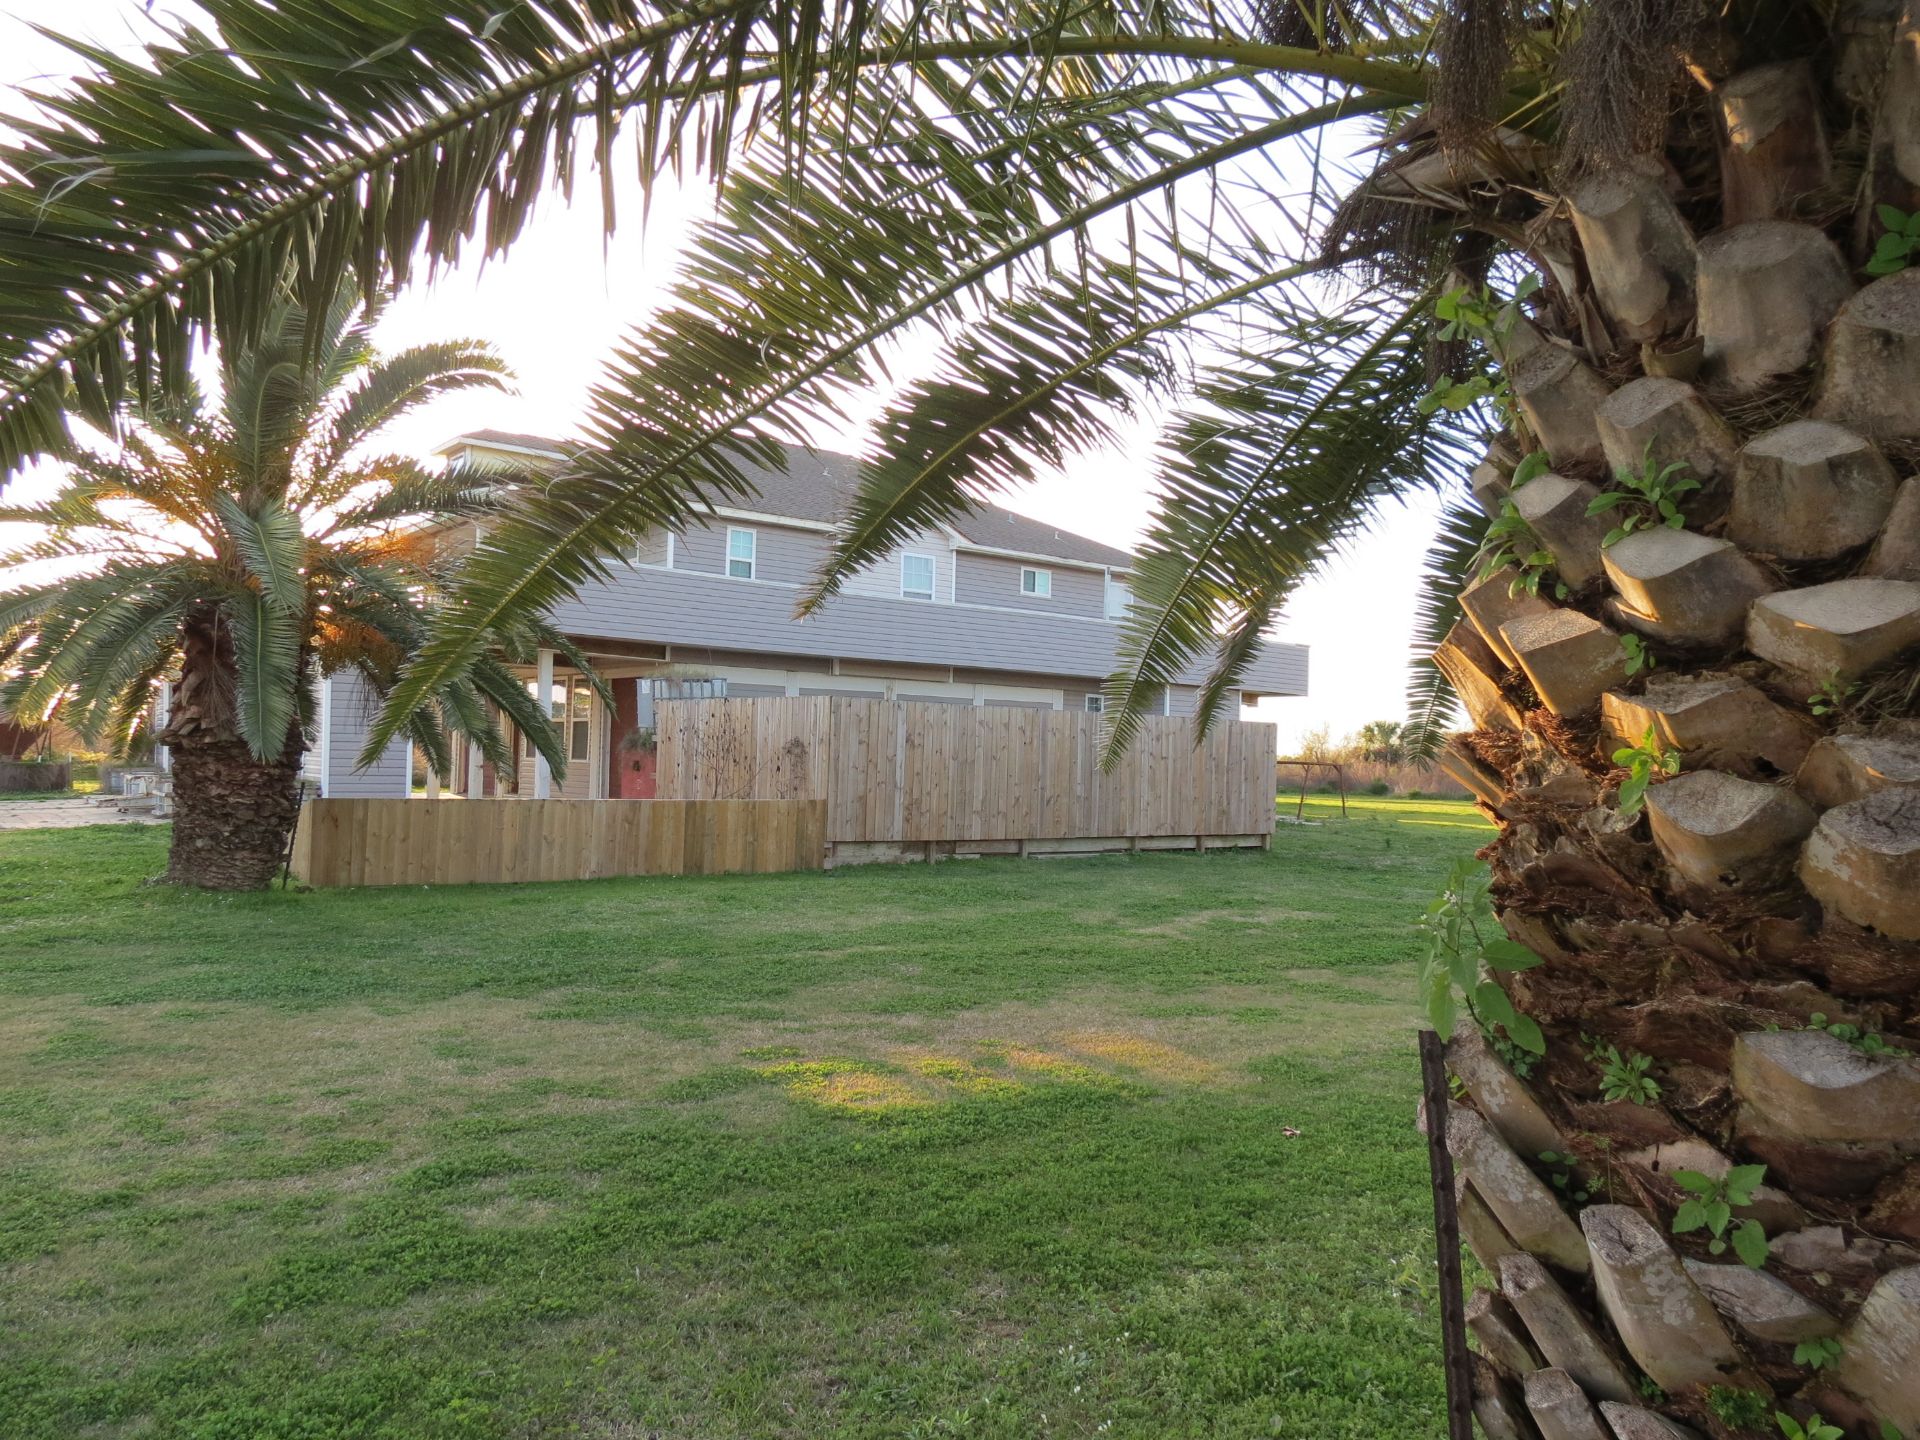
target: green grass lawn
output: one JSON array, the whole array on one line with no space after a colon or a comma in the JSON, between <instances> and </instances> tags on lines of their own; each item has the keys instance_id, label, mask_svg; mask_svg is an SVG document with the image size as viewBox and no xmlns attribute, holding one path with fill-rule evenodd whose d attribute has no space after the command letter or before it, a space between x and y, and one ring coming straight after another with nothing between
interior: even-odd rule
<instances>
[{"instance_id":1,"label":"green grass lawn","mask_svg":"<svg viewBox=\"0 0 1920 1440\"><path fill-rule=\"evenodd\" d=\"M1409 925L1452 861L1491 833L1460 803L1361 800L1348 822L1280 827L1272 852L984 862L767 877L209 898L141 885L162 867L165 830L132 826L0 835L0 1435L218 1440L563 1436L722 1440L732 1437L1365 1437L1438 1434L1442 1408L1424 1154L1410 1126L1416 1079Z\"/></svg>"}]
</instances>

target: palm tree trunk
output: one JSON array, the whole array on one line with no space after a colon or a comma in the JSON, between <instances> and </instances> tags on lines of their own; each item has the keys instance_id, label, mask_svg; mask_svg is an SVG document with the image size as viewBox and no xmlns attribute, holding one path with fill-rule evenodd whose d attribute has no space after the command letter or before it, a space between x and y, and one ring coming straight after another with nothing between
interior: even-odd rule
<instances>
[{"instance_id":1,"label":"palm tree trunk","mask_svg":"<svg viewBox=\"0 0 1920 1440\"><path fill-rule=\"evenodd\" d=\"M1492 1437L1778 1437L1813 1413L1863 1440L1920 1436L1920 1058L1920 576L1920 269L1874 279L1860 271L1889 222L1872 201L1920 210L1920 93L1920 6L1855 5L1819 46L1728 63L1682 101L1667 152L1569 186L1561 199L1585 267L1579 294L1551 293L1509 367L1521 453L1546 450L1552 471L1512 488L1513 459L1493 452L1474 483L1493 514L1510 500L1571 588L1559 601L1512 590L1506 573L1468 588L1462 621L1438 656L1478 727L1454 739L1447 764L1501 829L1488 852L1501 924L1545 963L1495 977L1546 1033L1546 1055L1532 1062L1468 1022L1449 1047L1466 1100L1449 1129L1460 1169L1463 1233L1498 1285L1472 1301L1482 1421ZM1651 458L1702 482L1682 503L1684 530L1661 524L1604 545L1619 513L1590 518L1587 505ZM1648 738L1681 761L1629 814L1613 755ZM1629 675L1628 635L1653 650L1659 666ZM1616 1098L1640 1056L1653 1088ZM1737 54L1753 35L1730 25L1716 59Z\"/></svg>"},{"instance_id":2,"label":"palm tree trunk","mask_svg":"<svg viewBox=\"0 0 1920 1440\"><path fill-rule=\"evenodd\" d=\"M232 700L236 675L230 632L212 613L193 617L184 628L181 677L168 726L156 739L172 748L173 832L165 880L172 883L216 890L259 890L269 885L282 859L299 810L299 768L305 737L296 718L281 756L264 761L254 756L234 726Z\"/></svg>"}]
</instances>

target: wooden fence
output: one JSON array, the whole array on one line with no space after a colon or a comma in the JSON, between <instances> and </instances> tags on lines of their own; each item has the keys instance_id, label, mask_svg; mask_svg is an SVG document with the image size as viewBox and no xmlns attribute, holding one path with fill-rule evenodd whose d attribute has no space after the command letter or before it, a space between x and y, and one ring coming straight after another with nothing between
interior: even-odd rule
<instances>
[{"instance_id":1,"label":"wooden fence","mask_svg":"<svg viewBox=\"0 0 1920 1440\"><path fill-rule=\"evenodd\" d=\"M1111 771L1100 767L1100 717L1086 713L825 697L678 701L658 707L659 793L679 799L807 799L826 802L826 838L831 846L882 845L1024 850L1036 843L1172 838L1204 848L1209 838L1251 844L1273 832L1275 726L1227 721L1197 743L1196 720L1151 717Z\"/></svg>"},{"instance_id":2,"label":"wooden fence","mask_svg":"<svg viewBox=\"0 0 1920 1440\"><path fill-rule=\"evenodd\" d=\"M304 806L294 840L293 875L313 886L439 885L589 879L628 875L701 875L822 869L826 862L825 805L818 800L440 800L396 799L317 799Z\"/></svg>"}]
</instances>

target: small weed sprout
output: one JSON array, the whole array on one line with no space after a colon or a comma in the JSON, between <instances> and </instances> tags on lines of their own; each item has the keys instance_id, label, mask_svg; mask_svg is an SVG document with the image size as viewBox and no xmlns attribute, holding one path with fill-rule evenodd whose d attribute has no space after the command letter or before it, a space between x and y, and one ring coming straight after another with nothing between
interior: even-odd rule
<instances>
[{"instance_id":1,"label":"small weed sprout","mask_svg":"<svg viewBox=\"0 0 1920 1440\"><path fill-rule=\"evenodd\" d=\"M1682 474L1688 467L1685 462L1673 462L1658 468L1654 463L1652 441L1648 443L1639 472L1625 467L1615 470L1615 478L1624 488L1604 491L1588 504L1587 515L1594 516L1620 511L1614 527L1601 541L1604 549L1638 530L1664 526L1675 529L1683 528L1686 520L1677 503L1680 496L1700 488L1699 480Z\"/></svg>"},{"instance_id":2,"label":"small weed sprout","mask_svg":"<svg viewBox=\"0 0 1920 1440\"><path fill-rule=\"evenodd\" d=\"M1520 303L1539 288L1539 277L1530 274L1521 281L1511 299L1502 301L1488 288L1459 287L1441 294L1435 302L1435 315L1442 323L1438 337L1445 341L1471 339L1477 341L1495 361L1503 358L1506 341L1520 318ZM1417 403L1420 413L1429 415L1443 409L1451 413L1463 412L1482 400L1490 400L1506 420L1513 416L1513 395L1504 376L1482 372L1459 379L1444 377Z\"/></svg>"},{"instance_id":3,"label":"small weed sprout","mask_svg":"<svg viewBox=\"0 0 1920 1440\"><path fill-rule=\"evenodd\" d=\"M1877 276L1892 274L1908 268L1916 251L1920 249L1920 212L1908 213L1890 204L1881 203L1876 208L1876 215L1885 230L1878 240L1873 254L1864 268L1866 273Z\"/></svg>"},{"instance_id":4,"label":"small weed sprout","mask_svg":"<svg viewBox=\"0 0 1920 1440\"><path fill-rule=\"evenodd\" d=\"M1517 572L1509 586L1509 596L1523 593L1538 595L1544 581L1556 569L1556 557L1542 546L1510 497L1502 501L1500 512L1489 525L1476 560L1482 565L1481 574L1483 579L1509 566ZM1564 600L1570 593L1569 588L1556 578L1551 591L1555 597Z\"/></svg>"},{"instance_id":5,"label":"small weed sprout","mask_svg":"<svg viewBox=\"0 0 1920 1440\"><path fill-rule=\"evenodd\" d=\"M1652 1062L1650 1056L1629 1050L1623 1054L1615 1045L1597 1043L1588 1052L1589 1059L1600 1068L1602 1094L1607 1101L1625 1101L1644 1106L1656 1102L1662 1094L1661 1086L1648 1073Z\"/></svg>"},{"instance_id":6,"label":"small weed sprout","mask_svg":"<svg viewBox=\"0 0 1920 1440\"><path fill-rule=\"evenodd\" d=\"M1672 1177L1690 1196L1677 1209L1671 1225L1672 1233L1681 1234L1703 1229L1709 1231L1709 1253L1716 1255L1724 1253L1730 1244L1740 1260L1751 1268L1762 1268L1771 1249L1763 1227L1751 1218L1733 1225L1733 1208L1748 1205L1764 1177L1766 1165L1737 1165L1718 1179L1693 1170L1674 1171Z\"/></svg>"},{"instance_id":7,"label":"small weed sprout","mask_svg":"<svg viewBox=\"0 0 1920 1440\"><path fill-rule=\"evenodd\" d=\"M1816 716L1837 715L1844 711L1849 700L1859 689L1858 684L1844 681L1836 674L1831 675L1815 690L1809 700L1809 711Z\"/></svg>"},{"instance_id":8,"label":"small weed sprout","mask_svg":"<svg viewBox=\"0 0 1920 1440\"><path fill-rule=\"evenodd\" d=\"M1845 1430L1824 1421L1817 1411L1803 1425L1783 1412L1775 1412L1775 1419L1785 1440L1845 1440Z\"/></svg>"},{"instance_id":9,"label":"small weed sprout","mask_svg":"<svg viewBox=\"0 0 1920 1440\"><path fill-rule=\"evenodd\" d=\"M1545 1039L1536 1021L1518 1012L1507 993L1489 976L1493 970L1522 971L1543 963L1537 954L1500 933L1489 898L1491 876L1485 866L1469 857L1456 864L1443 891L1433 900L1417 925L1429 942L1420 966L1419 982L1430 1022L1442 1036L1452 1033L1459 1004L1463 1002L1482 1030L1494 1035L1496 1027L1512 1045L1532 1056L1544 1055Z\"/></svg>"},{"instance_id":10,"label":"small weed sprout","mask_svg":"<svg viewBox=\"0 0 1920 1440\"><path fill-rule=\"evenodd\" d=\"M1843 1352L1843 1346L1836 1337L1822 1337L1797 1343L1793 1353L1794 1362L1818 1371L1829 1367L1838 1361Z\"/></svg>"},{"instance_id":11,"label":"small weed sprout","mask_svg":"<svg viewBox=\"0 0 1920 1440\"><path fill-rule=\"evenodd\" d=\"M1888 1043L1879 1033L1841 1022L1829 1022L1824 1013L1816 1012L1809 1017L1807 1028L1821 1031L1841 1040L1864 1055L1872 1057L1901 1056L1907 1053L1899 1047Z\"/></svg>"},{"instance_id":12,"label":"small weed sprout","mask_svg":"<svg viewBox=\"0 0 1920 1440\"><path fill-rule=\"evenodd\" d=\"M1657 656L1641 636L1627 632L1620 637L1620 646L1627 659L1626 673L1629 678L1643 671L1651 671L1658 666Z\"/></svg>"},{"instance_id":13,"label":"small weed sprout","mask_svg":"<svg viewBox=\"0 0 1920 1440\"><path fill-rule=\"evenodd\" d=\"M1630 775L1619 787L1617 802L1619 813L1629 816L1637 814L1642 807L1646 790L1655 775L1670 776L1679 772L1681 757L1679 752L1664 748L1659 741L1653 727L1649 726L1638 745L1616 750L1611 757L1614 764L1628 770Z\"/></svg>"},{"instance_id":14,"label":"small weed sprout","mask_svg":"<svg viewBox=\"0 0 1920 1440\"><path fill-rule=\"evenodd\" d=\"M1538 1159L1549 1168L1548 1179L1552 1186L1576 1204L1585 1204L1591 1196L1589 1190L1578 1187L1576 1177L1572 1168L1577 1162L1573 1156L1560 1152L1549 1150L1539 1153Z\"/></svg>"}]
</instances>

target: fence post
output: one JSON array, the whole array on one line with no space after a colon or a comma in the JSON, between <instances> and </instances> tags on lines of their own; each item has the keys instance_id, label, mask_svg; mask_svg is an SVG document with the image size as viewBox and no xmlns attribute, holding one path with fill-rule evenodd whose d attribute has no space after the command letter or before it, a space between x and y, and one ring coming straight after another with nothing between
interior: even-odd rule
<instances>
[{"instance_id":1,"label":"fence post","mask_svg":"<svg viewBox=\"0 0 1920 1440\"><path fill-rule=\"evenodd\" d=\"M1423 1028L1418 1035L1434 1212L1447 1402L1449 1440L1473 1440L1472 1385L1465 1319L1459 1233L1452 1160L1446 1137L1449 1097L1442 1040L1436 1031Z\"/></svg>"}]
</instances>

